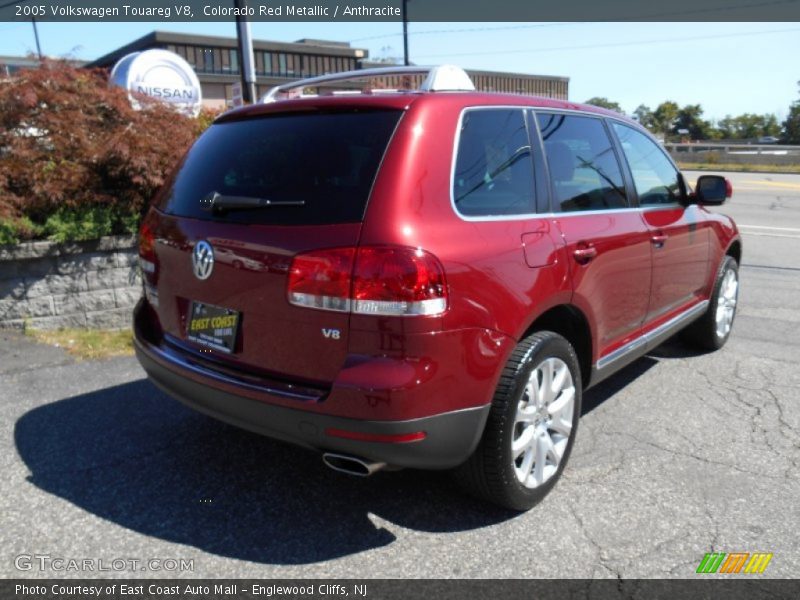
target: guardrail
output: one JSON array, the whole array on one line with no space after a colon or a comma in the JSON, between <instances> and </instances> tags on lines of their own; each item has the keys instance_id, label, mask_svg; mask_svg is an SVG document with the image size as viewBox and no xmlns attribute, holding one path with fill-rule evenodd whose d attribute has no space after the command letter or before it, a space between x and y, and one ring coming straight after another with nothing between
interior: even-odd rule
<instances>
[{"instance_id":1,"label":"guardrail","mask_svg":"<svg viewBox=\"0 0 800 600\"><path fill-rule=\"evenodd\" d=\"M730 164L796 168L800 163L800 146L793 145L761 144L703 143L664 143L665 147L675 161L686 163Z\"/></svg>"},{"instance_id":2,"label":"guardrail","mask_svg":"<svg viewBox=\"0 0 800 600\"><path fill-rule=\"evenodd\" d=\"M727 154L764 155L773 155L777 156L794 155L800 155L800 146L796 145L760 144L734 143L710 143L696 142L694 143L665 143L664 146L670 153L679 153L686 152L690 153L715 151Z\"/></svg>"}]
</instances>

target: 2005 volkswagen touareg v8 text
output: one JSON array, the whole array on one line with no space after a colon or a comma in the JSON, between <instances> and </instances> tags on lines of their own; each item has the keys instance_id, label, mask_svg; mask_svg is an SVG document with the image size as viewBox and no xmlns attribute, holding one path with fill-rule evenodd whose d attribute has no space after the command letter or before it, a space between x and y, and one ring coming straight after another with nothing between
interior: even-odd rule
<instances>
[{"instance_id":1,"label":"2005 volkswagen touareg v8 text","mask_svg":"<svg viewBox=\"0 0 800 600\"><path fill-rule=\"evenodd\" d=\"M202 412L250 430L319 450L332 468L365 476L385 466L454 470L458 479L477 495L510 509L528 510L552 488L566 464L575 439L583 391L676 333L709 350L725 344L735 315L741 243L734 221L703 208L722 203L732 192L724 177L701 176L692 190L661 146L638 124L607 110L549 99L475 92L465 72L447 65L424 72L415 67L350 72L275 87L260 103L223 114L197 141L155 199L140 228L140 254L145 290L135 312L136 354L152 380L166 392ZM354 90L352 80L379 75L422 84L416 90Z\"/></svg>"}]
</instances>

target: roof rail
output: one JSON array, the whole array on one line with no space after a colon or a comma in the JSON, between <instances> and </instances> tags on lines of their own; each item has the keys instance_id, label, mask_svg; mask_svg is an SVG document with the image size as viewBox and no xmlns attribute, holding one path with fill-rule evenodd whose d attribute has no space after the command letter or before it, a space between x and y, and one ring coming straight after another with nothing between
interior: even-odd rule
<instances>
[{"instance_id":1,"label":"roof rail","mask_svg":"<svg viewBox=\"0 0 800 600\"><path fill-rule=\"evenodd\" d=\"M343 81L383 76L425 74L427 75L418 91L474 91L475 87L467 73L459 67L451 65L430 66L396 66L354 70L304 79L273 87L261 98L260 103L269 103L283 99L303 97L302 88ZM300 91L292 94L292 90Z\"/></svg>"}]
</instances>

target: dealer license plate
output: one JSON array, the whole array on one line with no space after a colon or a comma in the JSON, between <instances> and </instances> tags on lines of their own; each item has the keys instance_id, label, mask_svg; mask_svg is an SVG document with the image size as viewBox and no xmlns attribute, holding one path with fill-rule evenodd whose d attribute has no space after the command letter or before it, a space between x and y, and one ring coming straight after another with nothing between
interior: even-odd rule
<instances>
[{"instance_id":1,"label":"dealer license plate","mask_svg":"<svg viewBox=\"0 0 800 600\"><path fill-rule=\"evenodd\" d=\"M190 317L188 324L187 339L226 353L232 353L235 347L237 332L240 319L240 313L234 310L199 302L191 302Z\"/></svg>"}]
</instances>

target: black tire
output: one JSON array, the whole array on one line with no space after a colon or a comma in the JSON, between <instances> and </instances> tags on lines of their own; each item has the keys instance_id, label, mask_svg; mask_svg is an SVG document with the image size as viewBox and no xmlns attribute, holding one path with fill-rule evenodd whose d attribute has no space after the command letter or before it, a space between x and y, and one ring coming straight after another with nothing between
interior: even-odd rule
<instances>
[{"instance_id":1,"label":"black tire","mask_svg":"<svg viewBox=\"0 0 800 600\"><path fill-rule=\"evenodd\" d=\"M505 508L517 511L526 511L538 503L553 487L559 478L568 460L576 434L581 407L581 376L578 358L573 348L567 340L554 332L540 331L529 336L518 344L505 367L499 381L481 441L472 456L453 472L457 481L468 493ZM571 427L563 447L564 437L555 432L552 438L547 432L548 440L560 439L559 445L563 448L560 460L554 473L550 465L551 474L535 487L528 487L522 483L517 475L517 467L524 474L524 467L516 462L524 462L524 457L512 458L512 444L520 426L525 430L531 425L515 424L519 404L528 398L526 388L534 369L546 368L546 361L551 358L559 359L568 368L574 393ZM549 364L559 364L554 360Z\"/></svg>"},{"instance_id":2,"label":"black tire","mask_svg":"<svg viewBox=\"0 0 800 600\"><path fill-rule=\"evenodd\" d=\"M732 256L725 256L718 271L712 291L708 308L704 314L681 332L681 338L687 343L700 349L712 351L720 349L726 343L729 338L736 312L736 306L738 298L738 264ZM721 296L722 287L729 272L732 272L736 282L736 291L734 299L733 312L728 330L721 334L717 326L717 312L723 300Z\"/></svg>"}]
</instances>

